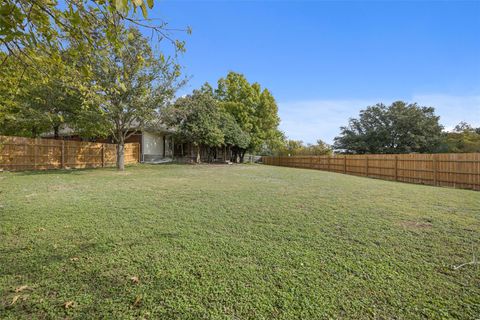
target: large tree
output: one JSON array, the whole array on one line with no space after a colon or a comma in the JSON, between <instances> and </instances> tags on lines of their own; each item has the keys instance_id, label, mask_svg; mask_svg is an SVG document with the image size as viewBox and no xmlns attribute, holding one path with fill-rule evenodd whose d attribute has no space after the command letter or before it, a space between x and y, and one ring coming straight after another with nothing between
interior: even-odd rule
<instances>
[{"instance_id":1,"label":"large tree","mask_svg":"<svg viewBox=\"0 0 480 320\"><path fill-rule=\"evenodd\" d=\"M271 93L266 89L262 89L259 83L250 84L247 80L244 75L234 72L230 72L225 78L221 78L218 82L218 86L215 92L216 97L220 102L220 107L226 112L232 115L240 126L243 131L248 134L250 138L250 142L247 148L240 150L239 155L242 162L244 155L247 150L255 152L259 152L265 144L271 143L280 136L278 128L280 120L278 116L278 108L275 100Z\"/></svg>"},{"instance_id":2,"label":"large tree","mask_svg":"<svg viewBox=\"0 0 480 320\"><path fill-rule=\"evenodd\" d=\"M220 119L219 126L222 131L224 138L224 143L225 151L228 149L230 152L230 162L237 162L237 160L240 156L243 150L246 150L250 144L250 135L243 130L232 115L221 110L220 113Z\"/></svg>"},{"instance_id":3,"label":"large tree","mask_svg":"<svg viewBox=\"0 0 480 320\"><path fill-rule=\"evenodd\" d=\"M80 92L76 86L80 77L78 72L71 63L71 51L62 51L61 62L53 61L42 52L34 49L28 49L30 56L34 57L36 64L44 71L48 71L49 77L45 75L37 69L31 69L26 72L22 65L12 60L7 61L0 70L0 134L6 134L35 137L46 132L53 132L57 138L60 129L68 122L73 122L77 114L81 112L82 100Z\"/></svg>"},{"instance_id":4,"label":"large tree","mask_svg":"<svg viewBox=\"0 0 480 320\"><path fill-rule=\"evenodd\" d=\"M139 30L133 27L127 29L120 26L117 30L117 37L121 39L122 45L118 46L108 43L97 51L95 55L95 62L93 70L93 80L87 93L93 92L87 99L91 105L97 105L101 122L97 125L105 127L107 132L112 136L117 145L117 166L119 170L124 170L124 143L136 130L140 130L153 123L157 119L160 107L172 99L176 90L184 81L178 81L180 74L180 68L174 59L165 57L161 52L154 51L146 38L142 36Z\"/></svg>"},{"instance_id":5,"label":"large tree","mask_svg":"<svg viewBox=\"0 0 480 320\"><path fill-rule=\"evenodd\" d=\"M370 106L360 112L359 118L354 118L350 119L348 126L341 127L341 135L335 138L334 148L349 153L356 153L360 154L371 153L391 153L432 152L436 151L441 141L441 137L442 127L439 123L439 117L435 115L434 108L418 106L416 103L410 104L400 101L398 101L388 106L381 104Z\"/></svg>"},{"instance_id":6,"label":"large tree","mask_svg":"<svg viewBox=\"0 0 480 320\"><path fill-rule=\"evenodd\" d=\"M98 66L98 56L108 48L118 51L124 46L125 38L124 33L119 31L125 24L138 27L145 31L151 31L151 42L169 43L176 54L185 50L184 41L179 41L172 36L173 29L169 29L167 23L158 19L147 19L147 11L153 7L155 0L68 0L64 1L32 0L3 0L0 5L0 72L14 65L18 72L10 73L6 81L10 82L9 92L2 92L2 99L7 93L11 98L13 93L14 99L0 101L0 116L10 121L11 128L32 123L34 119L41 120L37 112L38 108L28 109L31 103L26 104L23 112L18 112L20 103L26 100L21 90L33 92L32 84L39 83L36 79L32 79L32 74L46 83L50 89L54 85L63 90L69 88L83 92L77 96L85 100L81 107L75 110L82 113L75 123L81 133L92 134L98 126L90 125L92 120L98 120L97 114L87 107L92 105L92 97L98 93L98 86L87 85L98 81L98 70L93 66ZM79 83L65 83L64 72L61 78L52 66L62 66L71 67L72 74L76 76L80 72L83 78ZM64 61L64 51L69 51L70 61ZM46 92L39 87L39 93L42 97ZM57 110L51 110L51 114L62 114ZM61 103L49 104L52 109ZM22 130L13 131L25 134ZM48 94L51 100L53 94ZM17 114L12 117L12 112ZM23 120L22 115L27 116Z\"/></svg>"},{"instance_id":7,"label":"large tree","mask_svg":"<svg viewBox=\"0 0 480 320\"><path fill-rule=\"evenodd\" d=\"M218 147L224 144L224 134L221 127L221 113L217 106L217 102L212 95L198 90L195 90L192 94L178 99L171 105L162 110L162 119L165 124L175 130L177 140L183 142L188 142L193 144L196 149L196 162L200 163L200 150L201 146L212 147Z\"/></svg>"}]
</instances>

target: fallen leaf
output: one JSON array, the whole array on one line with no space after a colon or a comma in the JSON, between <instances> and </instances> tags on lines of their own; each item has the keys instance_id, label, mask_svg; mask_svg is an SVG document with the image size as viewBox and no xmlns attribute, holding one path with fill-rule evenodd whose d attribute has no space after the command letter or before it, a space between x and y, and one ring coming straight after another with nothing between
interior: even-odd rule
<instances>
[{"instance_id":1,"label":"fallen leaf","mask_svg":"<svg viewBox=\"0 0 480 320\"><path fill-rule=\"evenodd\" d=\"M136 276L132 276L131 278L130 276L130 281L131 279L132 283L137 284L139 283L139 278Z\"/></svg>"},{"instance_id":2,"label":"fallen leaf","mask_svg":"<svg viewBox=\"0 0 480 320\"><path fill-rule=\"evenodd\" d=\"M21 296L19 295L15 295L12 300L12 301L10 305L12 305L16 303L17 301Z\"/></svg>"},{"instance_id":3,"label":"fallen leaf","mask_svg":"<svg viewBox=\"0 0 480 320\"><path fill-rule=\"evenodd\" d=\"M74 301L69 301L65 302L63 306L64 306L65 310L66 309L74 307Z\"/></svg>"},{"instance_id":4,"label":"fallen leaf","mask_svg":"<svg viewBox=\"0 0 480 320\"><path fill-rule=\"evenodd\" d=\"M15 289L15 292L20 292L24 290L29 288L29 287L28 285L24 285L22 286L21 286Z\"/></svg>"},{"instance_id":5,"label":"fallen leaf","mask_svg":"<svg viewBox=\"0 0 480 320\"><path fill-rule=\"evenodd\" d=\"M37 229L39 230L37 231L46 231L46 229L42 227Z\"/></svg>"},{"instance_id":6,"label":"fallen leaf","mask_svg":"<svg viewBox=\"0 0 480 320\"><path fill-rule=\"evenodd\" d=\"M142 299L142 298L141 296L137 296L133 304L134 306L138 306L140 303Z\"/></svg>"},{"instance_id":7,"label":"fallen leaf","mask_svg":"<svg viewBox=\"0 0 480 320\"><path fill-rule=\"evenodd\" d=\"M73 257L69 259L72 261L77 261L80 259L77 257Z\"/></svg>"}]
</instances>

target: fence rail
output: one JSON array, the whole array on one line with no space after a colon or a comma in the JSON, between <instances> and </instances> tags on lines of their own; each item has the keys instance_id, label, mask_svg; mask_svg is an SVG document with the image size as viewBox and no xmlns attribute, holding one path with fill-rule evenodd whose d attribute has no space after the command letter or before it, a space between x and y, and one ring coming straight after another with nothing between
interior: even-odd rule
<instances>
[{"instance_id":1,"label":"fence rail","mask_svg":"<svg viewBox=\"0 0 480 320\"><path fill-rule=\"evenodd\" d=\"M262 157L263 164L270 165L315 169L381 179L439 186L447 186L456 188L480 190L480 153L462 153L460 154L387 154L356 155L316 156L270 157Z\"/></svg>"},{"instance_id":2,"label":"fence rail","mask_svg":"<svg viewBox=\"0 0 480 320\"><path fill-rule=\"evenodd\" d=\"M84 142L63 140L43 139L35 139L19 137L5 136L0 136L0 170L16 171L29 170L39 170L69 168L89 168L114 166L116 163L116 144ZM127 143L125 146L125 163L130 164L139 162L139 155L140 147L138 143Z\"/></svg>"}]
</instances>

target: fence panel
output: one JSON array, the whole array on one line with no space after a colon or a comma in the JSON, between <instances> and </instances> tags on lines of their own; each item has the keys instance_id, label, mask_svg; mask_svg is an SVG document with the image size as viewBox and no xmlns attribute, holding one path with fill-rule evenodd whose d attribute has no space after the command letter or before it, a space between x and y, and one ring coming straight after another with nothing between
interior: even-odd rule
<instances>
[{"instance_id":1,"label":"fence panel","mask_svg":"<svg viewBox=\"0 0 480 320\"><path fill-rule=\"evenodd\" d=\"M0 136L0 170L16 171L29 170L39 170L69 168L88 168L114 166L116 163L116 146L115 144L46 139L35 139L19 137L4 136ZM140 147L138 143L127 143L125 146L125 164L133 164L139 162L139 157Z\"/></svg>"},{"instance_id":2,"label":"fence panel","mask_svg":"<svg viewBox=\"0 0 480 320\"><path fill-rule=\"evenodd\" d=\"M335 172L381 179L438 186L447 186L457 188L480 190L480 153L459 153L455 154L381 154L359 155L313 156L275 157L262 157L263 163L268 165L307 168Z\"/></svg>"}]
</instances>

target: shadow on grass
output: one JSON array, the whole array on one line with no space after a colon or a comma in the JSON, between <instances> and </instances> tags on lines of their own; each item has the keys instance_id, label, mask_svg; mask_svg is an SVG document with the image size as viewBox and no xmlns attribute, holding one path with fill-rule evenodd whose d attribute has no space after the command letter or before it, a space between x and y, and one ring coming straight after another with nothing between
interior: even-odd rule
<instances>
[{"instance_id":1,"label":"shadow on grass","mask_svg":"<svg viewBox=\"0 0 480 320\"><path fill-rule=\"evenodd\" d=\"M103 168L100 167L96 168L87 168L65 169L59 169L37 170L22 171L14 172L16 171L9 172L19 176L30 176L55 175L62 174L60 175L80 174L90 172L99 171L97 170L104 171L117 171L116 167L105 167ZM125 167L127 171L132 168L138 167L138 165L130 165Z\"/></svg>"}]
</instances>

